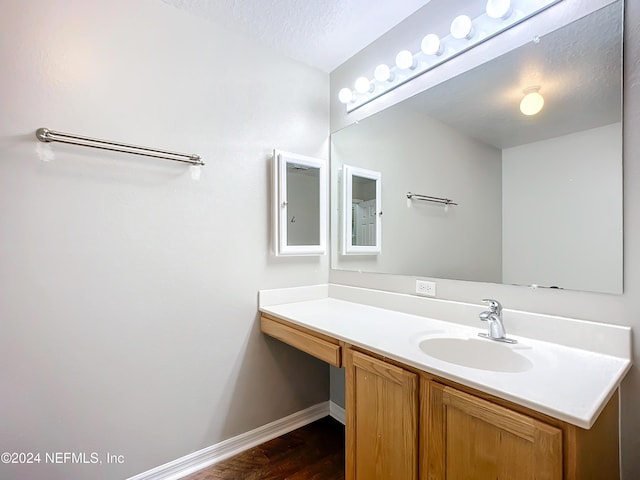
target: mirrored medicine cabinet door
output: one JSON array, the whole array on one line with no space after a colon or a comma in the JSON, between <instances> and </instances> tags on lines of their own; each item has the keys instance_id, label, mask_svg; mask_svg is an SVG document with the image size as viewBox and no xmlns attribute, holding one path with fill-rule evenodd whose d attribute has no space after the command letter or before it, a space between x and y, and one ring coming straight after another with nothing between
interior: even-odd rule
<instances>
[{"instance_id":1,"label":"mirrored medicine cabinet door","mask_svg":"<svg viewBox=\"0 0 640 480\"><path fill-rule=\"evenodd\" d=\"M358 254L363 255L379 254L381 250L381 218L382 214L381 201L381 172L344 165L343 170L343 200L342 204L343 228L343 246L342 253L346 255Z\"/></svg>"},{"instance_id":2,"label":"mirrored medicine cabinet door","mask_svg":"<svg viewBox=\"0 0 640 480\"><path fill-rule=\"evenodd\" d=\"M273 187L274 251L276 256L295 255L323 255L326 251L326 240L327 166L324 160L286 152L274 150L273 159Z\"/></svg>"}]
</instances>

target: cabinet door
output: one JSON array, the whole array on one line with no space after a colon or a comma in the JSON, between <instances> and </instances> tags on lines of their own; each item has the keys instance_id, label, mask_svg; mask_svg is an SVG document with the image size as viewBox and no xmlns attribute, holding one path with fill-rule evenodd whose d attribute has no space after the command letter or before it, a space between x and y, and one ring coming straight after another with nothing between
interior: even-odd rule
<instances>
[{"instance_id":1,"label":"cabinet door","mask_svg":"<svg viewBox=\"0 0 640 480\"><path fill-rule=\"evenodd\" d=\"M417 480L417 429L418 397L417 375L355 351L347 350L345 354L346 370L346 480Z\"/></svg>"},{"instance_id":2,"label":"cabinet door","mask_svg":"<svg viewBox=\"0 0 640 480\"><path fill-rule=\"evenodd\" d=\"M422 476L429 480L459 480L463 479L486 480L529 480L562 480L562 434L561 430L529 417L460 391L431 381L428 386L428 411L425 417L427 430L426 460L427 475Z\"/></svg>"}]
</instances>

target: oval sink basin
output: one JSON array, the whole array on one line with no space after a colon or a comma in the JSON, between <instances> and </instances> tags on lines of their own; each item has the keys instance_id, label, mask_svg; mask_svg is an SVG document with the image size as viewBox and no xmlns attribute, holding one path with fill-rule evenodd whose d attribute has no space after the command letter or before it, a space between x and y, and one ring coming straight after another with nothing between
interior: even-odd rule
<instances>
[{"instance_id":1,"label":"oval sink basin","mask_svg":"<svg viewBox=\"0 0 640 480\"><path fill-rule=\"evenodd\" d=\"M503 344L489 340L470 338L445 338L439 337L425 339L418 344L421 351L434 358L458 365L478 369L500 372L523 372L533 367L531 361L511 348Z\"/></svg>"}]
</instances>

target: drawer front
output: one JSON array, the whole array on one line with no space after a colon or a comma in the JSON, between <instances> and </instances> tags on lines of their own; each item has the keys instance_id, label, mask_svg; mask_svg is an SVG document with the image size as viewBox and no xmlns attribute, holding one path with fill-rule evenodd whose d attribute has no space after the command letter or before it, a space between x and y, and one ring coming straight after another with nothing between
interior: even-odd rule
<instances>
[{"instance_id":1,"label":"drawer front","mask_svg":"<svg viewBox=\"0 0 640 480\"><path fill-rule=\"evenodd\" d=\"M262 332L326 362L337 367L341 367L341 347L336 343L332 343L326 340L312 335L264 316L261 316L261 330Z\"/></svg>"}]
</instances>

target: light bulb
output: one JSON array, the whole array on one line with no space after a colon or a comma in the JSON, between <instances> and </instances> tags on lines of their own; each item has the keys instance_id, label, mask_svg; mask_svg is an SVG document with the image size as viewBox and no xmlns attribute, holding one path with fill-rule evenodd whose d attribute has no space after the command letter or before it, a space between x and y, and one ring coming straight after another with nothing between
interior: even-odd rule
<instances>
[{"instance_id":1,"label":"light bulb","mask_svg":"<svg viewBox=\"0 0 640 480\"><path fill-rule=\"evenodd\" d=\"M539 92L540 87L530 87L524 90L525 95L520 103L520 110L524 115L531 116L536 114L540 112L544 105L544 99Z\"/></svg>"},{"instance_id":2,"label":"light bulb","mask_svg":"<svg viewBox=\"0 0 640 480\"><path fill-rule=\"evenodd\" d=\"M381 64L376 67L374 73L374 77L378 82L393 81L393 74L390 69L386 64Z\"/></svg>"},{"instance_id":3,"label":"light bulb","mask_svg":"<svg viewBox=\"0 0 640 480\"><path fill-rule=\"evenodd\" d=\"M356 92L360 94L364 94L369 92L372 91L373 87L370 82L368 78L364 77L361 77L357 78L354 85Z\"/></svg>"},{"instance_id":4,"label":"light bulb","mask_svg":"<svg viewBox=\"0 0 640 480\"><path fill-rule=\"evenodd\" d=\"M397 54L396 59L396 66L400 69L406 70L407 69L414 69L416 66L413 56L411 52L407 50L402 50Z\"/></svg>"},{"instance_id":5,"label":"light bulb","mask_svg":"<svg viewBox=\"0 0 640 480\"><path fill-rule=\"evenodd\" d=\"M486 6L486 12L488 17L495 19L504 19L510 16L512 9L511 0L488 0Z\"/></svg>"},{"instance_id":6,"label":"light bulb","mask_svg":"<svg viewBox=\"0 0 640 480\"><path fill-rule=\"evenodd\" d=\"M458 15L452 22L450 28L450 32L452 37L456 39L470 39L473 35L473 28L472 21L469 16L463 15Z\"/></svg>"},{"instance_id":7,"label":"light bulb","mask_svg":"<svg viewBox=\"0 0 640 480\"><path fill-rule=\"evenodd\" d=\"M353 101L354 97L353 92L348 88L343 88L339 91L338 95L339 101L344 104L347 104Z\"/></svg>"},{"instance_id":8,"label":"light bulb","mask_svg":"<svg viewBox=\"0 0 640 480\"><path fill-rule=\"evenodd\" d=\"M440 39L437 35L433 34L427 34L423 39L421 43L421 51L427 55L438 55L442 54L443 50L442 45Z\"/></svg>"}]
</instances>

